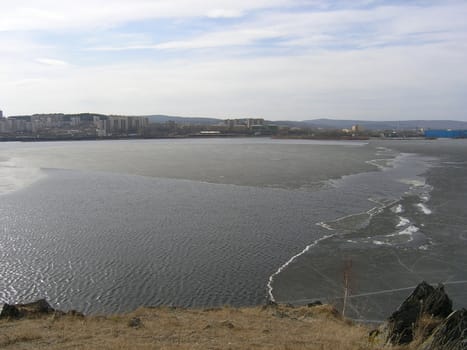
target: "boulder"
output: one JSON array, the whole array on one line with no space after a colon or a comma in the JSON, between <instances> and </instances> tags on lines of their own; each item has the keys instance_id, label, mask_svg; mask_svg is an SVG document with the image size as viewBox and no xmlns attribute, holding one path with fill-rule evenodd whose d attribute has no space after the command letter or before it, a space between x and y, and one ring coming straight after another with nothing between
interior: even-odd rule
<instances>
[{"instance_id":1,"label":"boulder","mask_svg":"<svg viewBox=\"0 0 467 350\"><path fill-rule=\"evenodd\" d=\"M17 307L13 305L8 304L4 303L2 309L0 313L0 319L3 318L18 318L20 317L20 313Z\"/></svg>"},{"instance_id":2,"label":"boulder","mask_svg":"<svg viewBox=\"0 0 467 350\"><path fill-rule=\"evenodd\" d=\"M34 302L23 304L14 304L16 305L4 304L4 305L0 314L0 318L17 318L34 316L38 316L46 314L51 314L56 312L45 299L41 299Z\"/></svg>"},{"instance_id":3,"label":"boulder","mask_svg":"<svg viewBox=\"0 0 467 350\"><path fill-rule=\"evenodd\" d=\"M463 350L467 349L467 309L463 309L454 312L450 315L440 324L429 338L420 346L419 350Z\"/></svg>"},{"instance_id":4,"label":"boulder","mask_svg":"<svg viewBox=\"0 0 467 350\"><path fill-rule=\"evenodd\" d=\"M444 290L444 286L440 284L435 288L425 282L421 282L413 292L389 318L385 327L386 342L396 345L409 344L413 339L414 329L417 323L422 316L428 316L434 318L444 318L452 313L452 302Z\"/></svg>"}]
</instances>

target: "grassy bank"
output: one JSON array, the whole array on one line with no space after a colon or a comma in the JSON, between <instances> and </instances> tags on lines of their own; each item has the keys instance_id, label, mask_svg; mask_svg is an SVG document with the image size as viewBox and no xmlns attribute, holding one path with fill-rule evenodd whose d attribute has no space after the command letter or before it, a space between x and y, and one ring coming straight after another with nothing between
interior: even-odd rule
<instances>
[{"instance_id":1,"label":"grassy bank","mask_svg":"<svg viewBox=\"0 0 467 350\"><path fill-rule=\"evenodd\" d=\"M294 308L284 306L270 307L202 309L159 308L142 308L128 314L109 316L71 316L47 315L36 318L0 321L0 348L13 349L332 349L336 350L375 349L380 348L368 342L368 328L342 319L331 306L322 306Z\"/></svg>"}]
</instances>

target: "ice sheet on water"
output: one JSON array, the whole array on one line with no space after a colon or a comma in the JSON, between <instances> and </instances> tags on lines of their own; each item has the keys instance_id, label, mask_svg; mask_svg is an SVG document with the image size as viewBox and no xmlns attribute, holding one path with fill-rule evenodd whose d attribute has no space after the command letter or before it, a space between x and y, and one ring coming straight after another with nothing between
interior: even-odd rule
<instances>
[{"instance_id":1,"label":"ice sheet on water","mask_svg":"<svg viewBox=\"0 0 467 350\"><path fill-rule=\"evenodd\" d=\"M416 204L416 206L423 214L428 215L432 214L432 210L428 208L425 204L421 203L417 203L419 204Z\"/></svg>"},{"instance_id":2,"label":"ice sheet on water","mask_svg":"<svg viewBox=\"0 0 467 350\"><path fill-rule=\"evenodd\" d=\"M406 218L399 216L399 222L396 226L397 228L407 226L410 222L410 220Z\"/></svg>"},{"instance_id":3,"label":"ice sheet on water","mask_svg":"<svg viewBox=\"0 0 467 350\"><path fill-rule=\"evenodd\" d=\"M399 214L403 212L404 210L403 206L400 204L397 205L391 208L391 211L397 214Z\"/></svg>"}]
</instances>

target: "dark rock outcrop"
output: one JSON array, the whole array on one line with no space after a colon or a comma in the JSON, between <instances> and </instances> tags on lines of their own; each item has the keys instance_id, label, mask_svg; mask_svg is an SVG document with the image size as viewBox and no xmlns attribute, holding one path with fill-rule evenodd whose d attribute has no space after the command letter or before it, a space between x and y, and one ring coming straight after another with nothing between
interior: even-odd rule
<instances>
[{"instance_id":1,"label":"dark rock outcrop","mask_svg":"<svg viewBox=\"0 0 467 350\"><path fill-rule=\"evenodd\" d=\"M2 309L0 313L0 318L18 318L20 317L20 313L17 307L13 305L8 304L4 303Z\"/></svg>"},{"instance_id":2,"label":"dark rock outcrop","mask_svg":"<svg viewBox=\"0 0 467 350\"><path fill-rule=\"evenodd\" d=\"M440 324L429 338L421 345L420 350L463 350L467 349L467 309L463 309L454 312L450 315Z\"/></svg>"},{"instance_id":3,"label":"dark rock outcrop","mask_svg":"<svg viewBox=\"0 0 467 350\"><path fill-rule=\"evenodd\" d=\"M54 308L53 309L45 299L41 299L34 302L23 304L18 304L12 305L8 304L4 304L2 309L0 313L0 318L18 318L36 316L40 316L46 314L52 314L57 312Z\"/></svg>"},{"instance_id":4,"label":"dark rock outcrop","mask_svg":"<svg viewBox=\"0 0 467 350\"><path fill-rule=\"evenodd\" d=\"M321 301L318 300L307 304L307 307L312 307L319 306L323 305Z\"/></svg>"},{"instance_id":5,"label":"dark rock outcrop","mask_svg":"<svg viewBox=\"0 0 467 350\"><path fill-rule=\"evenodd\" d=\"M452 302L444 290L444 286L440 284L435 288L424 281L418 285L414 291L389 318L385 327L386 341L394 345L409 344L413 339L414 329L421 317L426 316L434 318L444 318L452 313Z\"/></svg>"}]
</instances>

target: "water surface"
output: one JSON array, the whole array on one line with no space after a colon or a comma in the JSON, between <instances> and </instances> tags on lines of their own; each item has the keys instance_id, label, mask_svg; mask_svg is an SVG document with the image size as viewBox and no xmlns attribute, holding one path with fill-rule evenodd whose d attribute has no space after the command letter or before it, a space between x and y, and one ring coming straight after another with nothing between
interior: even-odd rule
<instances>
[{"instance_id":1,"label":"water surface","mask_svg":"<svg viewBox=\"0 0 467 350\"><path fill-rule=\"evenodd\" d=\"M67 142L27 144L0 144L0 176L5 184L0 195L0 247L1 261L0 300L12 303L45 296L55 305L64 309L74 308L92 313L129 311L141 305L169 304L186 306L245 305L259 304L271 297L278 301L302 303L319 298L339 305L342 294L342 266L352 261L352 301L347 312L354 318L382 319L409 293L408 289L423 279L433 282L445 281L457 304L465 301L464 287L466 258L462 254L466 239L463 190L466 185L466 144L461 142L409 142L402 144L391 142L323 142L256 139L213 139L209 140L174 140Z\"/></svg>"}]
</instances>

